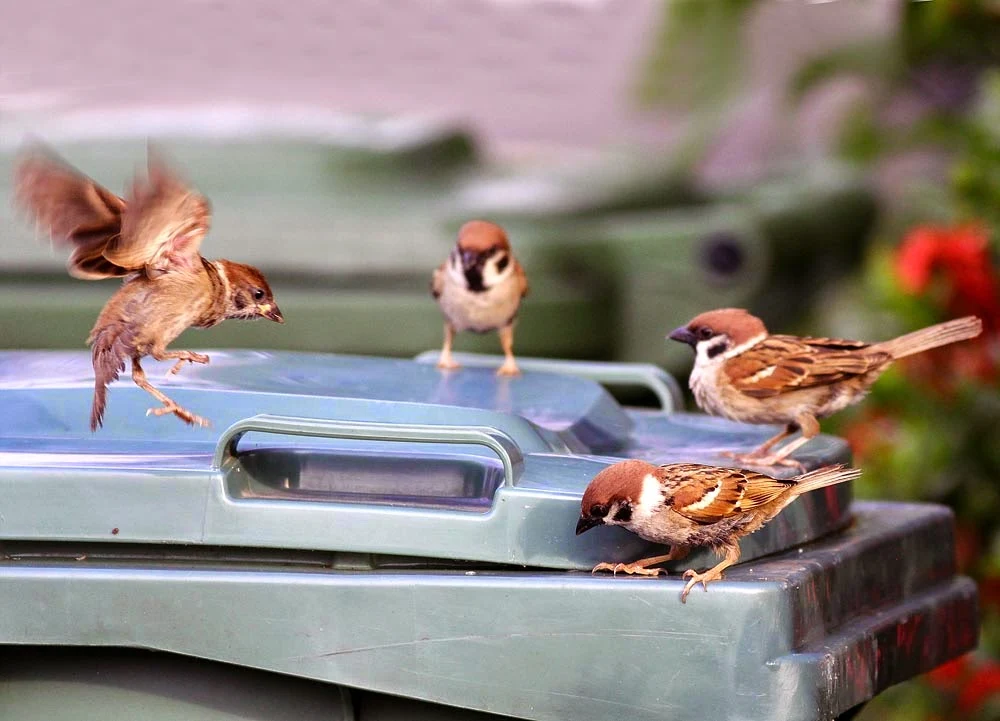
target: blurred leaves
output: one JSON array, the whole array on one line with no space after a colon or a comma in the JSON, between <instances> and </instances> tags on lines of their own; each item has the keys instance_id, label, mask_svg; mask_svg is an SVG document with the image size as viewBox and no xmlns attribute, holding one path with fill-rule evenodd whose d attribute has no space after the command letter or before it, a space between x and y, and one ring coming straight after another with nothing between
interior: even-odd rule
<instances>
[{"instance_id":1,"label":"blurred leaves","mask_svg":"<svg viewBox=\"0 0 1000 721\"><path fill-rule=\"evenodd\" d=\"M741 71L744 54L743 35L746 13L758 0L664 0L660 26L657 32L653 50L640 77L638 89L639 101L646 106L660 106L694 112L717 105L729 97L742 81Z\"/></svg>"}]
</instances>

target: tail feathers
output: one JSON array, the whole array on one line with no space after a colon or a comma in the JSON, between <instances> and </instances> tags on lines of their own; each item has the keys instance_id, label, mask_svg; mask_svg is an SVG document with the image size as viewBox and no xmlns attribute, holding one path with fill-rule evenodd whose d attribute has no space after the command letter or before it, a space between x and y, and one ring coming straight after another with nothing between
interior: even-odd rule
<instances>
[{"instance_id":1,"label":"tail feathers","mask_svg":"<svg viewBox=\"0 0 1000 721\"><path fill-rule=\"evenodd\" d=\"M861 475L861 469L848 467L841 464L821 468L802 475L795 479L794 494L798 495L829 486L858 479Z\"/></svg>"},{"instance_id":2,"label":"tail feathers","mask_svg":"<svg viewBox=\"0 0 1000 721\"><path fill-rule=\"evenodd\" d=\"M873 349L881 350L887 352L894 358L902 358L945 345L977 337L982 331L982 320L975 316L967 316L961 318L934 325L873 346Z\"/></svg>"},{"instance_id":3,"label":"tail feathers","mask_svg":"<svg viewBox=\"0 0 1000 721\"><path fill-rule=\"evenodd\" d=\"M90 423L92 432L103 425L103 418L106 406L108 385L119 378L120 373L124 370L126 362L134 353L132 334L127 328L117 324L94 331L89 339L92 346L92 358L95 375L95 386Z\"/></svg>"}]
</instances>

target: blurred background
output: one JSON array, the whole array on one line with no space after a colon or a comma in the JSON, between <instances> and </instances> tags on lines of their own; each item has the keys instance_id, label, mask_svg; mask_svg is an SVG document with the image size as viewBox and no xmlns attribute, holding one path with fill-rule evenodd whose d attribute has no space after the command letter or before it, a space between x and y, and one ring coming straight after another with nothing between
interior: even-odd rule
<instances>
[{"instance_id":1,"label":"blurred background","mask_svg":"<svg viewBox=\"0 0 1000 721\"><path fill-rule=\"evenodd\" d=\"M44 1L2 4L0 52L0 348L79 348L114 284L74 281L64 274L64 257L13 215L9 203L12 157L29 138L41 138L96 179L120 193L154 140L214 205L213 228L202 251L261 266L271 281L287 325L234 323L185 334L176 347L255 347L406 356L440 345L442 320L428 293L431 270L446 257L460 223L475 216L504 224L533 284L518 325L519 355L649 361L686 376L691 351L665 343L663 335L701 310L728 305L748 307L778 331L879 340L966 312L981 315L988 330L980 340L915 358L884 376L867 403L830 421L823 429L846 436L865 471L861 496L944 502L956 511L960 568L980 582L983 623L980 651L880 696L859 719L1000 719L1000 391L1000 296L996 251L1000 234L1000 1L991 0L353 0L300 2L192 0L153 3ZM495 336L461 337L457 349L497 353Z\"/></svg>"}]
</instances>

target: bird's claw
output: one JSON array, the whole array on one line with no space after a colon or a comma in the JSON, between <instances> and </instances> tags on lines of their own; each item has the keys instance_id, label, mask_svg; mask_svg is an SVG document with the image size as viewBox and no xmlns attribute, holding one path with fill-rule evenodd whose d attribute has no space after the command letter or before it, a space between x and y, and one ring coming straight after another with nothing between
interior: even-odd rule
<instances>
[{"instance_id":1,"label":"bird's claw","mask_svg":"<svg viewBox=\"0 0 1000 721\"><path fill-rule=\"evenodd\" d=\"M610 563L604 562L596 565L592 570L592 575L598 571L611 571L614 577L620 571L629 575L655 576L667 573L666 569L652 568L648 568L633 562L629 564L623 563Z\"/></svg>"},{"instance_id":2,"label":"bird's claw","mask_svg":"<svg viewBox=\"0 0 1000 721\"><path fill-rule=\"evenodd\" d=\"M769 456L762 456L751 453L742 454L734 452L720 452L719 455L729 459L737 463L764 468L768 468L781 466L794 468L800 473L804 473L808 470L801 462L787 457Z\"/></svg>"},{"instance_id":3,"label":"bird's claw","mask_svg":"<svg viewBox=\"0 0 1000 721\"><path fill-rule=\"evenodd\" d=\"M209 356L192 352L178 360L168 372L168 376L177 374L183 368L186 363L191 363L208 364L210 360Z\"/></svg>"},{"instance_id":4,"label":"bird's claw","mask_svg":"<svg viewBox=\"0 0 1000 721\"><path fill-rule=\"evenodd\" d=\"M521 375L521 372L517 365L512 360L501 365L497 371L497 376L512 377Z\"/></svg>"},{"instance_id":5,"label":"bird's claw","mask_svg":"<svg viewBox=\"0 0 1000 721\"><path fill-rule=\"evenodd\" d=\"M712 581L721 579L721 574L713 572L712 570L700 574L691 569L687 569L683 575L683 579L689 579L681 594L681 599L682 603L686 603L686 599L690 591L699 583L703 584L703 588L707 593L707 584Z\"/></svg>"},{"instance_id":6,"label":"bird's claw","mask_svg":"<svg viewBox=\"0 0 1000 721\"><path fill-rule=\"evenodd\" d=\"M175 415L182 420L191 425L195 425L201 427L208 427L211 425L209 421L175 404L168 404L163 406L148 409L146 415L148 416L152 415L157 417L171 413Z\"/></svg>"}]
</instances>

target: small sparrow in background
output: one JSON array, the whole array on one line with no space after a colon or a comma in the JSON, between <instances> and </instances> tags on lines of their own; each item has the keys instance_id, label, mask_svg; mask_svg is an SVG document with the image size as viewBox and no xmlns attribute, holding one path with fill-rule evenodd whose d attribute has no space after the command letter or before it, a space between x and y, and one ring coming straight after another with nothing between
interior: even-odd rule
<instances>
[{"instance_id":1,"label":"small sparrow in background","mask_svg":"<svg viewBox=\"0 0 1000 721\"><path fill-rule=\"evenodd\" d=\"M708 546L724 560L700 575L690 568L682 575L688 581L681 594L682 603L697 582L706 589L709 582L720 579L724 570L738 561L740 554L739 539L759 529L799 495L828 486L857 479L861 471L843 466L830 466L787 480L781 480L753 471L683 463L658 466L639 460L626 460L605 468L589 484L582 498L580 518L576 527L576 535L600 525L621 526L649 541L671 546L670 553L625 564L600 563L592 569L654 576L667 571L648 567L684 558L692 547Z\"/></svg>"},{"instance_id":2,"label":"small sparrow in background","mask_svg":"<svg viewBox=\"0 0 1000 721\"><path fill-rule=\"evenodd\" d=\"M149 383L139 361L148 354L157 360L177 359L170 373L178 373L185 363L209 363L209 356L188 351L166 350L166 346L188 327L209 328L226 319L268 318L279 323L284 322L265 277L256 268L226 260L208 261L198 251L210 223L210 207L206 198L184 185L156 156L149 154L148 177L136 179L126 201L80 173L49 151L38 149L25 153L15 171L15 202L49 232L54 241L75 246L67 265L70 276L90 280L123 277L125 282L104 306L89 336L95 373L95 389L91 417L92 432L102 425L108 384L117 379L130 359L133 381L164 404L147 412L156 415L172 413L188 423L207 427L208 421L179 406Z\"/></svg>"},{"instance_id":3,"label":"small sparrow in background","mask_svg":"<svg viewBox=\"0 0 1000 721\"><path fill-rule=\"evenodd\" d=\"M698 406L707 413L751 424L785 424L784 430L747 454L725 454L743 463L762 466L790 465L804 468L788 456L819 433L819 421L861 400L881 374L897 359L978 336L982 330L982 321L973 315L931 326L887 341L872 344L858 341L769 334L763 322L743 309L722 309L702 313L667 337L691 345L697 355L689 382ZM769 453L777 443L800 429L803 435L774 453Z\"/></svg>"},{"instance_id":4,"label":"small sparrow in background","mask_svg":"<svg viewBox=\"0 0 1000 721\"><path fill-rule=\"evenodd\" d=\"M454 334L466 330L481 333L497 330L506 359L498 371L498 375L512 376L520 373L513 355L514 324L521 300L529 292L525 272L512 253L505 231L496 224L477 220L466 223L459 231L458 240L448 259L433 272L431 290L445 317L444 343L437 367L444 369L459 368L451 353Z\"/></svg>"}]
</instances>

